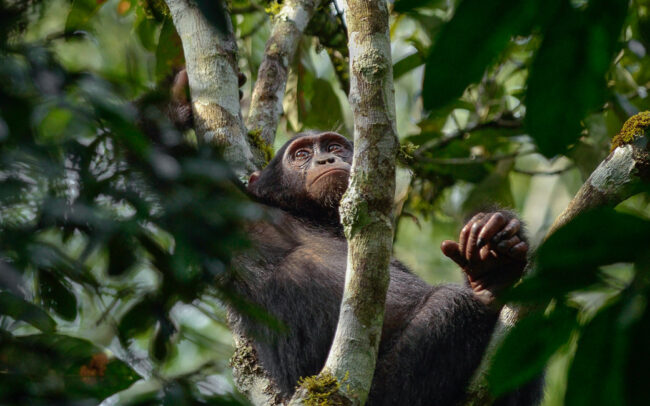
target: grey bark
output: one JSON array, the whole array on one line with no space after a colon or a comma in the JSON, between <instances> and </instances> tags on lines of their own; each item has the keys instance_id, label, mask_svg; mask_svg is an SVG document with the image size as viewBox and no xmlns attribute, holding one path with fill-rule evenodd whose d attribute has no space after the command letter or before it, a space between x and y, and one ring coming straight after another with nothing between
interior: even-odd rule
<instances>
[{"instance_id":1,"label":"grey bark","mask_svg":"<svg viewBox=\"0 0 650 406\"><path fill-rule=\"evenodd\" d=\"M282 105L288 74L289 65L293 59L303 33L307 25L318 7L320 0L286 0L281 10L273 19L273 25L270 38L267 42L263 61L258 71L258 77L253 90L247 125L251 132L258 134L267 145L273 145L278 123L283 110Z\"/></svg>"},{"instance_id":2,"label":"grey bark","mask_svg":"<svg viewBox=\"0 0 650 406\"><path fill-rule=\"evenodd\" d=\"M352 404L364 404L372 382L383 321L393 234L393 205L395 186L395 161L398 145L395 124L395 110L387 3L383 0L347 0L347 18L350 56L350 101L354 117L354 154L349 186L341 203L340 211L348 246L346 279L337 328L332 346L321 376L331 374L341 383L339 394ZM298 391L297 398L305 395Z\"/></svg>"},{"instance_id":3,"label":"grey bark","mask_svg":"<svg viewBox=\"0 0 650 406\"><path fill-rule=\"evenodd\" d=\"M166 0L175 26L182 41L189 81L195 127L198 139L207 144L224 148L224 157L232 166L235 171L242 179L262 165L259 154L254 155L247 141L247 132L242 119L239 98L237 54L237 45L229 19L226 19L229 25L221 30L216 30L206 19L192 0Z\"/></svg>"}]
</instances>

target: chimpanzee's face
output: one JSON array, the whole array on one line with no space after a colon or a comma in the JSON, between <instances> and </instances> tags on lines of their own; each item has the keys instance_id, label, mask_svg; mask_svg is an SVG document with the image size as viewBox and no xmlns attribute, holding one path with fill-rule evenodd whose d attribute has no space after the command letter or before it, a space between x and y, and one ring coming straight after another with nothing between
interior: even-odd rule
<instances>
[{"instance_id":1,"label":"chimpanzee's face","mask_svg":"<svg viewBox=\"0 0 650 406\"><path fill-rule=\"evenodd\" d=\"M247 189L264 204L287 210L297 215L313 219L320 223L329 221L338 224L338 209L339 203L348 186L353 152L353 146L345 137L333 132L301 133L286 143L264 169L251 175Z\"/></svg>"},{"instance_id":2,"label":"chimpanzee's face","mask_svg":"<svg viewBox=\"0 0 650 406\"><path fill-rule=\"evenodd\" d=\"M284 152L283 161L283 172L288 176L303 179L304 190L309 198L325 207L336 207L347 188L352 159L352 144L345 138L339 134L332 132L306 135L291 141Z\"/></svg>"}]
</instances>

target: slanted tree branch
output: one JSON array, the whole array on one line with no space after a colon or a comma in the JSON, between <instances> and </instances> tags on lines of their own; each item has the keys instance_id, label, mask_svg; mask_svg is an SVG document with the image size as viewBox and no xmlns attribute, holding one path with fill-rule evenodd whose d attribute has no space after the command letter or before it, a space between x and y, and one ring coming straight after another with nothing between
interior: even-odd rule
<instances>
[{"instance_id":1,"label":"slanted tree branch","mask_svg":"<svg viewBox=\"0 0 650 406\"><path fill-rule=\"evenodd\" d=\"M341 219L348 242L347 270L344 290L336 333L324 368L316 379L331 385L332 378L339 382L336 393L332 394L332 400L344 404L365 404L373 377L382 328L386 295L389 281L389 269L394 225L392 212L395 186L395 160L398 147L395 125L395 110L387 3L383 0L347 0L347 15L350 56L350 101L354 117L354 154L349 186L341 203ZM312 380L309 385L301 384L291 404L302 404L314 389Z\"/></svg>"},{"instance_id":2,"label":"slanted tree branch","mask_svg":"<svg viewBox=\"0 0 650 406\"><path fill-rule=\"evenodd\" d=\"M316 37L321 45L326 48L336 75L343 91L349 95L349 53L347 45L348 40L347 35L347 28L337 7L335 15L328 7L321 7L321 9L312 19L305 30L305 34ZM333 3L336 8L336 2Z\"/></svg>"},{"instance_id":3,"label":"slanted tree branch","mask_svg":"<svg viewBox=\"0 0 650 406\"><path fill-rule=\"evenodd\" d=\"M650 151L649 144L650 112L644 112L631 117L624 125L620 133L613 139L611 152L598 166L584 183L566 208L557 218L547 232L545 239L583 212L604 206L609 206L613 207L642 190L643 186L647 187L650 183ZM487 386L485 373L495 351L505 336L526 311L526 309L504 306L487 350L484 356L480 367L471 384L468 404L488 404L490 397ZM481 399L478 403L475 399Z\"/></svg>"},{"instance_id":4,"label":"slanted tree branch","mask_svg":"<svg viewBox=\"0 0 650 406\"><path fill-rule=\"evenodd\" d=\"M281 11L274 17L271 35L267 42L263 61L258 71L258 77L253 90L247 125L257 142L262 141L268 145L272 145L274 140L278 123L283 110L282 105L288 74L289 65L293 59L303 33L307 25L318 7L320 0L288 0L283 3Z\"/></svg>"},{"instance_id":5,"label":"slanted tree branch","mask_svg":"<svg viewBox=\"0 0 650 406\"><path fill-rule=\"evenodd\" d=\"M254 154L247 142L247 132L242 119L239 97L237 53L237 45L229 18L226 19L228 25L219 31L209 23L192 0L166 0L175 26L181 38L185 57L196 133L200 142L224 148L224 158L230 163L238 176L244 177L261 166L263 162L259 153Z\"/></svg>"}]
</instances>

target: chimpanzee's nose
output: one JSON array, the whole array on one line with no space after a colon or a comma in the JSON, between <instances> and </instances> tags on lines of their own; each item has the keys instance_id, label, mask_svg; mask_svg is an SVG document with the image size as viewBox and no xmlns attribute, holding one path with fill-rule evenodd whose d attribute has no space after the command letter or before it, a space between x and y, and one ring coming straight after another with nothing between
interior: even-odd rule
<instances>
[{"instance_id":1,"label":"chimpanzee's nose","mask_svg":"<svg viewBox=\"0 0 650 406\"><path fill-rule=\"evenodd\" d=\"M327 164L331 164L335 162L335 158L332 156L327 156L329 157L321 158L317 159L317 164L322 165Z\"/></svg>"}]
</instances>

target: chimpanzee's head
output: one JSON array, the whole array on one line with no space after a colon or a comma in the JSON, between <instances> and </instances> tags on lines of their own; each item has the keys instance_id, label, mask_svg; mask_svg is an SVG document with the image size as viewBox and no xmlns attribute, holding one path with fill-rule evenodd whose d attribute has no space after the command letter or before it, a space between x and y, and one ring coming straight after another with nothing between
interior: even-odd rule
<instances>
[{"instance_id":1,"label":"chimpanzee's head","mask_svg":"<svg viewBox=\"0 0 650 406\"><path fill-rule=\"evenodd\" d=\"M297 215L323 221L329 218L338 224L338 208L340 200L347 188L353 153L353 146L345 137L334 132L309 132L299 134L290 140L279 149L276 155L262 171L256 172L251 176L248 187L250 192L265 204L287 210Z\"/></svg>"}]
</instances>

